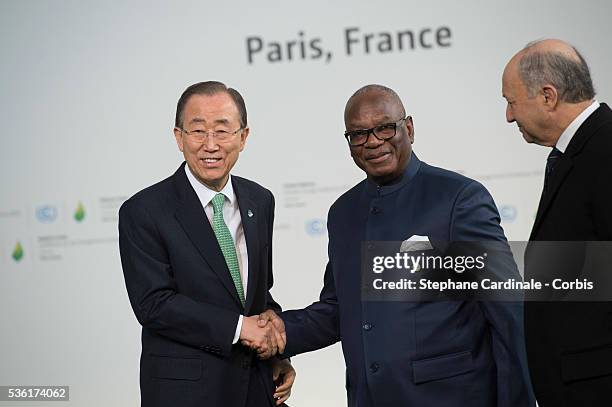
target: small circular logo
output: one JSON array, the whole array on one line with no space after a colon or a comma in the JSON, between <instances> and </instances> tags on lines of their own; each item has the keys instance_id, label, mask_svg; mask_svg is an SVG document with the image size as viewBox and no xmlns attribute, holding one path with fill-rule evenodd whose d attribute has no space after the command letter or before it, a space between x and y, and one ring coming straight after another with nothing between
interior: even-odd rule
<instances>
[{"instance_id":1,"label":"small circular logo","mask_svg":"<svg viewBox=\"0 0 612 407\"><path fill-rule=\"evenodd\" d=\"M36 208L36 217L40 223L52 223L57 219L58 211L56 207L49 205L43 205Z\"/></svg>"},{"instance_id":2,"label":"small circular logo","mask_svg":"<svg viewBox=\"0 0 612 407\"><path fill-rule=\"evenodd\" d=\"M516 207L512 205L503 205L500 209L500 214L502 221L510 223L515 221L517 217L518 212Z\"/></svg>"},{"instance_id":3,"label":"small circular logo","mask_svg":"<svg viewBox=\"0 0 612 407\"><path fill-rule=\"evenodd\" d=\"M318 236L324 234L326 229L325 222L324 220L320 219L312 219L306 222L306 231L308 235L313 236Z\"/></svg>"}]
</instances>

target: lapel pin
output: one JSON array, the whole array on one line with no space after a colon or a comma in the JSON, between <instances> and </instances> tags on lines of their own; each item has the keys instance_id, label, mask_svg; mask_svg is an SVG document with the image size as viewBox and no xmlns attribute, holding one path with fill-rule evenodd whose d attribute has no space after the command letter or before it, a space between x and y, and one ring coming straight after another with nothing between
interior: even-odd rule
<instances>
[{"instance_id":1,"label":"lapel pin","mask_svg":"<svg viewBox=\"0 0 612 407\"><path fill-rule=\"evenodd\" d=\"M248 217L253 217L253 212L249 209L247 212Z\"/></svg>"}]
</instances>

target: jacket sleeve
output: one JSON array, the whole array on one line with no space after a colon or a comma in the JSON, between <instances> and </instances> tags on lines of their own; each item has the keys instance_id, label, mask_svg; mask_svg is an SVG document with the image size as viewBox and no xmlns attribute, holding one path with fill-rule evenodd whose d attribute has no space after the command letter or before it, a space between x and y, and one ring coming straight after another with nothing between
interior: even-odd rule
<instances>
[{"instance_id":1,"label":"jacket sleeve","mask_svg":"<svg viewBox=\"0 0 612 407\"><path fill-rule=\"evenodd\" d=\"M271 199L269 208L268 237L269 238L267 255L268 257L268 271L267 269L268 277L267 279L268 283L267 288L267 292L266 309L272 309L278 314L282 311L281 307L273 298L270 292L273 285L273 254L272 243L275 203L274 196L270 192L270 199Z\"/></svg>"},{"instance_id":2,"label":"jacket sleeve","mask_svg":"<svg viewBox=\"0 0 612 407\"><path fill-rule=\"evenodd\" d=\"M612 188L610 188L610 179L612 179L612 156L609 161L601 166L601 170L598 171L596 180L592 184L592 202L593 223L597 231L598 239L606 241L612 241L612 211L609 209L612 208Z\"/></svg>"},{"instance_id":3,"label":"jacket sleeve","mask_svg":"<svg viewBox=\"0 0 612 407\"><path fill-rule=\"evenodd\" d=\"M523 329L523 301L502 301L484 300L479 302L491 332L492 344L497 373L497 407L534 406L534 401L528 372ZM450 239L454 242L478 242L477 246L494 251L494 255L489 255L486 268L487 276L497 280L517 279L521 278L500 223L500 218L494 202L490 194L480 183L473 181L461 191L454 205Z\"/></svg>"},{"instance_id":4,"label":"jacket sleeve","mask_svg":"<svg viewBox=\"0 0 612 407\"><path fill-rule=\"evenodd\" d=\"M284 355L291 356L327 347L339 341L339 311L331 260L328 262L324 276L324 283L319 300L304 309L287 311L283 312L281 316L285 324L287 336L287 343Z\"/></svg>"},{"instance_id":5,"label":"jacket sleeve","mask_svg":"<svg viewBox=\"0 0 612 407\"><path fill-rule=\"evenodd\" d=\"M239 314L213 305L200 302L178 292L171 265L164 241L172 237L160 235L155 221L141 202L132 198L123 204L119 212L119 243L121 260L129 299L137 319L144 328L177 342L216 354L230 355Z\"/></svg>"}]
</instances>

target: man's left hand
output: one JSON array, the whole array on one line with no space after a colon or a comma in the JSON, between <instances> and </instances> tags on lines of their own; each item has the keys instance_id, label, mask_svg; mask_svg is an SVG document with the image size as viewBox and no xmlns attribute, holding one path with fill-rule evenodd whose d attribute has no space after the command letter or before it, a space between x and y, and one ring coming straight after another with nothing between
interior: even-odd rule
<instances>
[{"instance_id":1,"label":"man's left hand","mask_svg":"<svg viewBox=\"0 0 612 407\"><path fill-rule=\"evenodd\" d=\"M280 405L286 401L290 396L292 387L296 377L296 372L287 358L282 360L274 358L272 362L273 374L273 378L276 388L274 395L274 399L276 400L276 405Z\"/></svg>"}]
</instances>

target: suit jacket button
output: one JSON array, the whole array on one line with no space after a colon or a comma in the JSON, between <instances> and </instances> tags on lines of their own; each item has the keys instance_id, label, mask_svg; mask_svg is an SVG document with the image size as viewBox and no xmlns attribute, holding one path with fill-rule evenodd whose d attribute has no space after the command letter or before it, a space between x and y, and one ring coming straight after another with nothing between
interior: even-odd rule
<instances>
[{"instance_id":1,"label":"suit jacket button","mask_svg":"<svg viewBox=\"0 0 612 407\"><path fill-rule=\"evenodd\" d=\"M250 362L248 360L244 360L242 364L243 369L248 370L250 367Z\"/></svg>"},{"instance_id":2,"label":"suit jacket button","mask_svg":"<svg viewBox=\"0 0 612 407\"><path fill-rule=\"evenodd\" d=\"M366 323L363 324L363 329L366 331L370 331L372 328L373 327L372 324L366 322Z\"/></svg>"},{"instance_id":3,"label":"suit jacket button","mask_svg":"<svg viewBox=\"0 0 612 407\"><path fill-rule=\"evenodd\" d=\"M370 369L371 373L376 373L379 369L380 368L378 364L377 363L373 363L370 365Z\"/></svg>"},{"instance_id":4,"label":"suit jacket button","mask_svg":"<svg viewBox=\"0 0 612 407\"><path fill-rule=\"evenodd\" d=\"M370 211L373 214L377 214L381 212L381 210L377 207L375 206L371 208Z\"/></svg>"}]
</instances>

